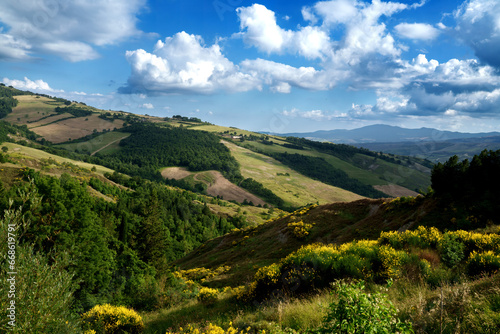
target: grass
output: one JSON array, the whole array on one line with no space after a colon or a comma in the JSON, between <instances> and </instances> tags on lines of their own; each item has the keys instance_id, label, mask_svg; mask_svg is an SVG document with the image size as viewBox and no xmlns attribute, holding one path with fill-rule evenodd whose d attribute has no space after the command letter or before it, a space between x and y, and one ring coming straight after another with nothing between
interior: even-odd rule
<instances>
[{"instance_id":1,"label":"grass","mask_svg":"<svg viewBox=\"0 0 500 334\"><path fill-rule=\"evenodd\" d=\"M390 183L394 183L412 190L420 188L425 189L430 183L429 175L408 167L395 164L379 159L376 160L372 157L367 156L363 154L356 154L352 159L352 163L328 154L318 152L310 149L300 150L287 148L279 145L266 145L259 142L252 141L248 141L243 144L267 153L282 153L287 152L291 154L298 154L315 157L319 157L324 159L333 166L344 171L351 177L369 185L386 185ZM274 143L278 141L273 138Z\"/></svg>"},{"instance_id":2,"label":"grass","mask_svg":"<svg viewBox=\"0 0 500 334\"><path fill-rule=\"evenodd\" d=\"M241 166L241 173L246 178L252 178L261 183L290 205L295 207L299 206L303 206L310 203L317 203L322 204L341 201L350 201L362 198L362 197L351 192L316 181L296 172L283 164L269 157L238 146L232 143L225 142L232 154Z\"/></svg>"},{"instance_id":3,"label":"grass","mask_svg":"<svg viewBox=\"0 0 500 334\"><path fill-rule=\"evenodd\" d=\"M44 97L38 97L34 95L23 95L14 97L20 102L13 110L12 113L8 114L4 120L11 123L21 125L25 124L29 126L28 121L32 122L51 114L56 114L54 111L55 107L59 106L63 106L63 102L54 102L54 100Z\"/></svg>"},{"instance_id":4,"label":"grass","mask_svg":"<svg viewBox=\"0 0 500 334\"><path fill-rule=\"evenodd\" d=\"M18 159L33 159L38 160L47 159L52 159L60 163L70 163L82 168L90 170L94 167L96 168L96 173L100 174L109 173L113 173L113 170L109 169L109 168L84 162L77 161L55 155L39 150L32 148L12 143L7 142L2 144L2 146L6 146L9 150L8 153L9 155Z\"/></svg>"},{"instance_id":5,"label":"grass","mask_svg":"<svg viewBox=\"0 0 500 334\"><path fill-rule=\"evenodd\" d=\"M96 137L88 141L79 143L62 144L58 146L67 150L72 151L88 152L92 154L99 152L102 154L106 154L110 149L114 148L114 143L118 147L119 141L130 136L130 133L119 132L113 131L114 132L109 132Z\"/></svg>"}]
</instances>

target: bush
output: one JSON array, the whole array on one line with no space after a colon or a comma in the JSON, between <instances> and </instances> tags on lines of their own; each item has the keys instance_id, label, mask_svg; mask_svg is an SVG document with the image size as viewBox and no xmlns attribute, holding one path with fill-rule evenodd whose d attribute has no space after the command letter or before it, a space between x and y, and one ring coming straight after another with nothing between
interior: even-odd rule
<instances>
[{"instance_id":1,"label":"bush","mask_svg":"<svg viewBox=\"0 0 500 334\"><path fill-rule=\"evenodd\" d=\"M205 287L201 288L197 297L198 301L203 304L207 306L211 306L217 302L219 293L217 289L207 288L209 287Z\"/></svg>"},{"instance_id":2,"label":"bush","mask_svg":"<svg viewBox=\"0 0 500 334\"><path fill-rule=\"evenodd\" d=\"M474 276L482 274L492 274L500 269L500 255L495 254L493 251L488 251L480 253L478 252L473 252L470 256L467 262L467 271L470 276Z\"/></svg>"},{"instance_id":3,"label":"bush","mask_svg":"<svg viewBox=\"0 0 500 334\"><path fill-rule=\"evenodd\" d=\"M463 260L465 256L464 251L465 246L458 238L457 236L452 234L446 233L441 241L439 245L439 250L442 260L447 266L451 268L455 266Z\"/></svg>"},{"instance_id":4,"label":"bush","mask_svg":"<svg viewBox=\"0 0 500 334\"><path fill-rule=\"evenodd\" d=\"M396 309L388 299L387 296L379 293L368 294L364 292L364 283L362 282L346 284L337 282L333 285L335 289L333 293L337 295L337 300L330 304L328 313L319 329L311 332L313 333L413 333L413 329L411 323L405 322L401 322L397 317Z\"/></svg>"},{"instance_id":5,"label":"bush","mask_svg":"<svg viewBox=\"0 0 500 334\"><path fill-rule=\"evenodd\" d=\"M115 306L107 304L102 305L98 305L82 315L82 319L84 330L94 330L96 334L111 334L126 333L135 334L142 333L144 329L144 324L142 318L133 310L120 306Z\"/></svg>"}]
</instances>

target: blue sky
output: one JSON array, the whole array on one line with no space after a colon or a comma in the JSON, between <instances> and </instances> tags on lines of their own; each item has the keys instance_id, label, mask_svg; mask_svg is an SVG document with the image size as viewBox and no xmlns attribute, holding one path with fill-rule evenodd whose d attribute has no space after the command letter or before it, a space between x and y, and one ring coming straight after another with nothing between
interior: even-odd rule
<instances>
[{"instance_id":1,"label":"blue sky","mask_svg":"<svg viewBox=\"0 0 500 334\"><path fill-rule=\"evenodd\" d=\"M472 132L492 131L500 129L500 0L472 0L468 1L424 0L392 2L379 0L285 1L207 0L117 0L95 1L71 0L23 0L0 2L0 80L8 85L79 101L101 108L161 116L181 115L198 117L213 123L258 131L295 132L358 127L381 123L413 128L427 126L441 129Z\"/></svg>"}]
</instances>

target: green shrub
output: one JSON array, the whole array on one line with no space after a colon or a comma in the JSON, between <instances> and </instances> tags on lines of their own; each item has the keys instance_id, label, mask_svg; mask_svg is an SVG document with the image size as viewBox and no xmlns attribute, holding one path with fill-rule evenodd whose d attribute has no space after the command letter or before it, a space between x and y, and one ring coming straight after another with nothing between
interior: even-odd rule
<instances>
[{"instance_id":1,"label":"green shrub","mask_svg":"<svg viewBox=\"0 0 500 334\"><path fill-rule=\"evenodd\" d=\"M338 282L333 285L335 289L333 293L337 296L336 300L330 304L327 316L325 317L321 326L316 330L311 333L398 333L413 333L412 323L402 322L397 318L396 310L385 294L375 293L370 294L364 292L364 284L362 281L357 283L351 283L347 284Z\"/></svg>"},{"instance_id":2,"label":"green shrub","mask_svg":"<svg viewBox=\"0 0 500 334\"><path fill-rule=\"evenodd\" d=\"M123 333L138 334L143 332L144 328L144 324L142 319L134 310L128 309L122 306L115 306L107 304L102 305L97 305L89 311L82 315L83 329L87 331L90 330L94 330L96 334L114 334Z\"/></svg>"},{"instance_id":3,"label":"green shrub","mask_svg":"<svg viewBox=\"0 0 500 334\"><path fill-rule=\"evenodd\" d=\"M459 240L457 236L453 234L445 233L443 238L440 242L439 246L439 250L442 260L447 266L451 268L455 266L463 260L465 256L464 251L465 247L463 243Z\"/></svg>"}]
</instances>

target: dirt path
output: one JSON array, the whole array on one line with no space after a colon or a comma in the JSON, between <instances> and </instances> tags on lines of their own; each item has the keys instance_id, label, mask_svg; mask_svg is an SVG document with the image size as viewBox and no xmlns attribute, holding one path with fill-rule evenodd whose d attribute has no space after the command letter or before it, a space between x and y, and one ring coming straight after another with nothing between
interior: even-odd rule
<instances>
[{"instance_id":1,"label":"dirt path","mask_svg":"<svg viewBox=\"0 0 500 334\"><path fill-rule=\"evenodd\" d=\"M92 155L89 156L93 156L97 153L111 145L123 139L124 138L121 138L117 139L109 143L97 150L90 154Z\"/></svg>"}]
</instances>

